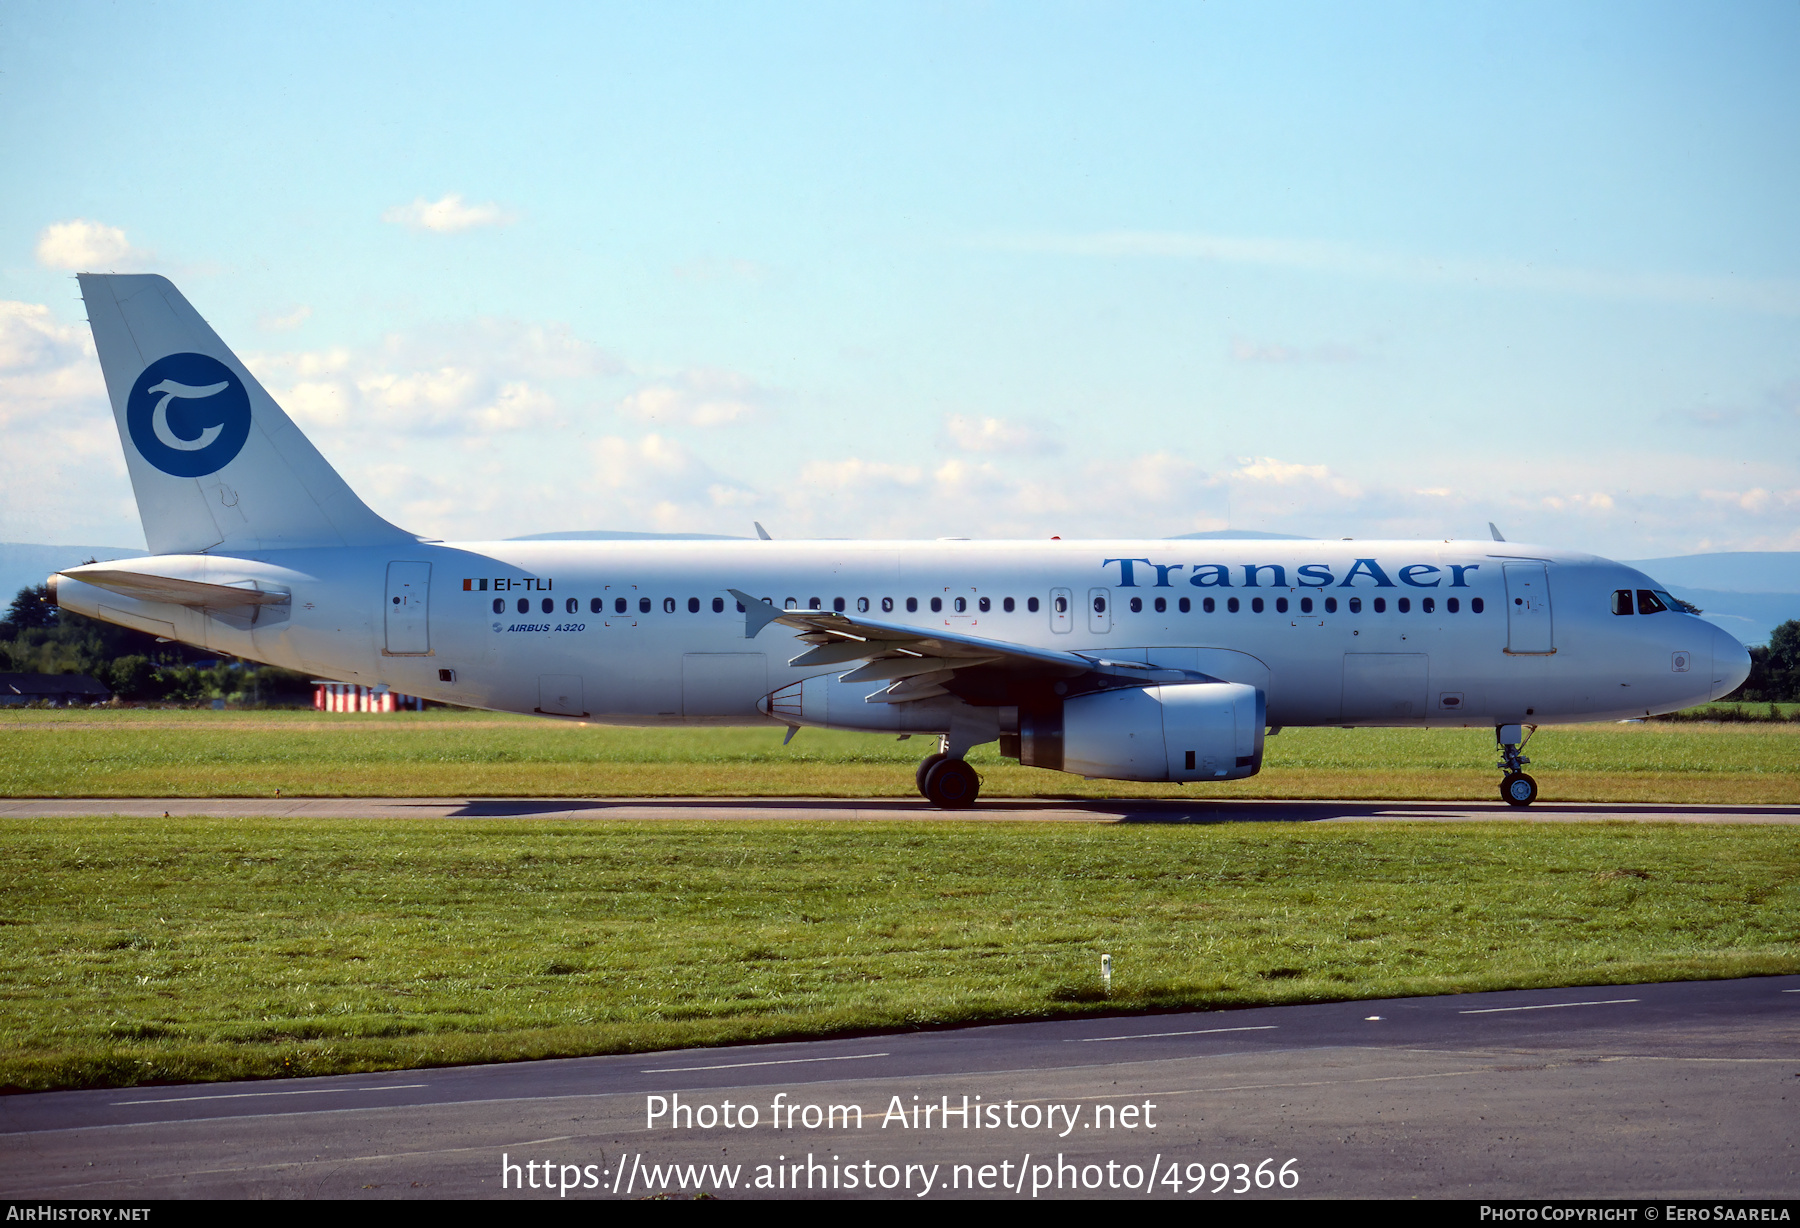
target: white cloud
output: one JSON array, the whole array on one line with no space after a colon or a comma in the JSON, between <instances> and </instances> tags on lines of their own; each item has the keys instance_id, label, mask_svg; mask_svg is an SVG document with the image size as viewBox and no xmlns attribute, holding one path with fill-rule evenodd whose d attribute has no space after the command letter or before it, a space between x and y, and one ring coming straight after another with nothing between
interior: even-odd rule
<instances>
[{"instance_id":1,"label":"white cloud","mask_svg":"<svg viewBox=\"0 0 1800 1228\"><path fill-rule=\"evenodd\" d=\"M994 417L976 418L953 414L944 418L944 433L954 446L969 452L1023 455L1052 453L1060 450L1060 445L1039 428Z\"/></svg>"},{"instance_id":2,"label":"white cloud","mask_svg":"<svg viewBox=\"0 0 1800 1228\"><path fill-rule=\"evenodd\" d=\"M749 526L745 516L766 503L757 491L720 473L680 442L655 433L634 440L618 436L603 437L592 445L593 468L584 489L589 516L598 518L579 527L628 527L635 530L669 532L720 531L742 534Z\"/></svg>"},{"instance_id":3,"label":"white cloud","mask_svg":"<svg viewBox=\"0 0 1800 1228\"><path fill-rule=\"evenodd\" d=\"M506 226L517 220L515 215L493 202L477 205L465 204L460 194L450 193L431 203L420 197L410 204L390 207L381 214L382 221L418 230L427 230L439 233L453 233L483 226Z\"/></svg>"},{"instance_id":4,"label":"white cloud","mask_svg":"<svg viewBox=\"0 0 1800 1228\"><path fill-rule=\"evenodd\" d=\"M1522 261L1503 261L1403 254L1315 240L1252 238L1183 232L1121 232L1086 234L1028 234L985 239L984 247L1079 256L1185 259L1299 270L1382 280L1535 291L1575 296L1725 307L1787 315L1800 314L1800 281L1789 279L1606 271Z\"/></svg>"},{"instance_id":5,"label":"white cloud","mask_svg":"<svg viewBox=\"0 0 1800 1228\"><path fill-rule=\"evenodd\" d=\"M1242 338L1233 338L1227 351L1233 361L1282 365L1347 363L1359 361L1363 356L1356 348L1339 343L1323 343L1311 346L1295 345L1277 342L1260 342Z\"/></svg>"},{"instance_id":6,"label":"white cloud","mask_svg":"<svg viewBox=\"0 0 1800 1228\"><path fill-rule=\"evenodd\" d=\"M284 314L276 315L266 315L258 319L258 326L265 331L276 332L292 331L306 322L312 316L312 309L309 305L301 304Z\"/></svg>"},{"instance_id":7,"label":"white cloud","mask_svg":"<svg viewBox=\"0 0 1800 1228\"><path fill-rule=\"evenodd\" d=\"M127 545L138 538L137 519L114 421L86 325L59 323L45 305L0 300L0 435L7 443L0 451L0 524L9 539L26 541L113 540Z\"/></svg>"},{"instance_id":8,"label":"white cloud","mask_svg":"<svg viewBox=\"0 0 1800 1228\"><path fill-rule=\"evenodd\" d=\"M725 280L760 281L767 275L767 268L758 262L739 258L715 259L703 258L674 268L676 278L703 283Z\"/></svg>"},{"instance_id":9,"label":"white cloud","mask_svg":"<svg viewBox=\"0 0 1800 1228\"><path fill-rule=\"evenodd\" d=\"M245 354L245 360L276 399L305 428L361 435L356 446L389 446L403 438L438 437L468 445L471 440L538 429L558 421L561 406L581 396L588 380L617 371L619 365L604 353L574 338L566 328L486 319L433 335L390 336L378 347Z\"/></svg>"},{"instance_id":10,"label":"white cloud","mask_svg":"<svg viewBox=\"0 0 1800 1228\"><path fill-rule=\"evenodd\" d=\"M623 398L619 404L620 413L654 423L706 427L742 424L757 418L770 396L746 377L735 373L710 369L686 372L675 380L645 387Z\"/></svg>"},{"instance_id":11,"label":"white cloud","mask_svg":"<svg viewBox=\"0 0 1800 1228\"><path fill-rule=\"evenodd\" d=\"M119 264L141 264L152 258L149 253L133 248L122 229L82 218L51 224L40 232L36 246L36 259L46 268L87 272L116 269Z\"/></svg>"}]
</instances>

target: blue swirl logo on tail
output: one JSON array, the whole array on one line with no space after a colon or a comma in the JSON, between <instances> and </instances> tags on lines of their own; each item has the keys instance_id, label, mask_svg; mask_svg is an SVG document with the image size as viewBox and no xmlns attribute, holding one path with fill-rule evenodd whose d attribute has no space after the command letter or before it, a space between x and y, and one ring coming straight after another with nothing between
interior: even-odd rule
<instances>
[{"instance_id":1,"label":"blue swirl logo on tail","mask_svg":"<svg viewBox=\"0 0 1800 1228\"><path fill-rule=\"evenodd\" d=\"M129 434L139 453L156 468L175 477L201 477L218 471L238 455L248 438L251 416L248 394L241 379L220 361L198 353L177 353L156 360L139 375L128 398L126 415Z\"/></svg>"}]
</instances>

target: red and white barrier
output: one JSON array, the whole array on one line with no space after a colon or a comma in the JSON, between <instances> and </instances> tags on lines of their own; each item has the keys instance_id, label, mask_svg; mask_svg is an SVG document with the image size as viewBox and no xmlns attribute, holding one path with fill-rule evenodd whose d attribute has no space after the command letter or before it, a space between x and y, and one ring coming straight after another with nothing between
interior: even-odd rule
<instances>
[{"instance_id":1,"label":"red and white barrier","mask_svg":"<svg viewBox=\"0 0 1800 1228\"><path fill-rule=\"evenodd\" d=\"M361 685L314 680L314 707L318 711L348 713L389 713L400 710L422 710L424 701L417 697Z\"/></svg>"}]
</instances>

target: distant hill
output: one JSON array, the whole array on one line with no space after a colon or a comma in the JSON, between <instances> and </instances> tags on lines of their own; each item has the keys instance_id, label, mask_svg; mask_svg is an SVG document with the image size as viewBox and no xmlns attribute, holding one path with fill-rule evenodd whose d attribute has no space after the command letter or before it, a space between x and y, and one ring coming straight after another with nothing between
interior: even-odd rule
<instances>
[{"instance_id":1,"label":"distant hill","mask_svg":"<svg viewBox=\"0 0 1800 1228\"><path fill-rule=\"evenodd\" d=\"M1704 617L1727 630L1745 644L1767 643L1773 628L1790 619L1800 619L1800 552L1722 552L1629 561L1633 565L1662 583L1677 596L1704 609Z\"/></svg>"},{"instance_id":2,"label":"distant hill","mask_svg":"<svg viewBox=\"0 0 1800 1228\"><path fill-rule=\"evenodd\" d=\"M21 588L43 584L49 574L90 560L105 561L145 556L145 550L119 547L72 545L64 546L5 542L0 544L0 616Z\"/></svg>"},{"instance_id":3,"label":"distant hill","mask_svg":"<svg viewBox=\"0 0 1800 1228\"><path fill-rule=\"evenodd\" d=\"M1727 630L1746 645L1766 643L1775 627L1791 619L1800 619L1800 593L1770 593L1750 594L1692 588L1668 583L1668 592L1703 609L1704 618Z\"/></svg>"},{"instance_id":4,"label":"distant hill","mask_svg":"<svg viewBox=\"0 0 1800 1228\"><path fill-rule=\"evenodd\" d=\"M1681 585L1720 592L1745 593L1800 593L1800 552L1722 552L1629 561L1631 565L1670 585Z\"/></svg>"}]
</instances>

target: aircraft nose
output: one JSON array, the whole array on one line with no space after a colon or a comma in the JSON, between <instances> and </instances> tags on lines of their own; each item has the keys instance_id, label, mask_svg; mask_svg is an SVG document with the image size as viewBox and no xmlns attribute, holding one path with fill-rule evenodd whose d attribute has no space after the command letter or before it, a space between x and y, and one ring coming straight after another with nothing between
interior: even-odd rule
<instances>
[{"instance_id":1,"label":"aircraft nose","mask_svg":"<svg viewBox=\"0 0 1800 1228\"><path fill-rule=\"evenodd\" d=\"M1736 690L1749 675L1751 666L1748 650L1729 632L1715 626L1712 629L1712 674L1711 699L1718 699Z\"/></svg>"}]
</instances>

